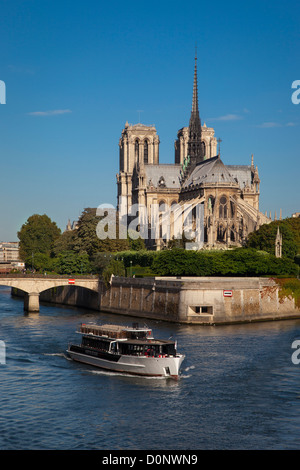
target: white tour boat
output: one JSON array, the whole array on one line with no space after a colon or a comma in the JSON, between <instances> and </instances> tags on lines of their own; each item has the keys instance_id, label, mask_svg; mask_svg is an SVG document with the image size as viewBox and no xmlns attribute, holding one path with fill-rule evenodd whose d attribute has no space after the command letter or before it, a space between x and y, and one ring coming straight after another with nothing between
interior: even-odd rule
<instances>
[{"instance_id":1,"label":"white tour boat","mask_svg":"<svg viewBox=\"0 0 300 470\"><path fill-rule=\"evenodd\" d=\"M177 378L181 364L185 356L177 353L175 341L154 339L152 335L152 330L146 327L140 327L136 323L131 327L116 325L108 325L82 324L77 332L82 335L81 344L70 344L67 351L70 356L73 360L108 370L118 372L151 377L168 377Z\"/></svg>"}]
</instances>

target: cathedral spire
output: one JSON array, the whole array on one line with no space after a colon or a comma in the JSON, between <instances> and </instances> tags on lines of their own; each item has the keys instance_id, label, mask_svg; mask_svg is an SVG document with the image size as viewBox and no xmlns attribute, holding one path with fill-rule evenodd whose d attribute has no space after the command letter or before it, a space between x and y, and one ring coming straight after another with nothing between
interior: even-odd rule
<instances>
[{"instance_id":1,"label":"cathedral spire","mask_svg":"<svg viewBox=\"0 0 300 470\"><path fill-rule=\"evenodd\" d=\"M189 125L189 136L188 153L190 157L191 166L193 167L200 162L204 160L203 155L201 139L201 122L199 113L198 100L198 90L197 67L197 49L195 52L194 80L193 85L193 91L192 108Z\"/></svg>"},{"instance_id":2,"label":"cathedral spire","mask_svg":"<svg viewBox=\"0 0 300 470\"><path fill-rule=\"evenodd\" d=\"M197 70L197 49L196 47L195 54L195 61L194 74L193 93L192 108L191 119L193 115L194 118L198 117L200 121L199 113L198 102L198 89Z\"/></svg>"}]
</instances>

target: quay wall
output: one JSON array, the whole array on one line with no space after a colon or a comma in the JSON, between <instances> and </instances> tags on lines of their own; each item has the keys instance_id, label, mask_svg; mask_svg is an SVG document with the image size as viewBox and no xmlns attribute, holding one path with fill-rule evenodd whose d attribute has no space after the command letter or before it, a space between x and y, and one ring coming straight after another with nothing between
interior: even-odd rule
<instances>
[{"instance_id":1,"label":"quay wall","mask_svg":"<svg viewBox=\"0 0 300 470\"><path fill-rule=\"evenodd\" d=\"M100 309L104 311L182 323L197 324L226 324L259 321L300 318L300 309L296 307L294 299L290 297L281 298L279 293L280 287L275 280L269 278L223 277L185 277L179 278L165 277L147 278L148 279L113 278L111 288L102 290Z\"/></svg>"},{"instance_id":2,"label":"quay wall","mask_svg":"<svg viewBox=\"0 0 300 470\"><path fill-rule=\"evenodd\" d=\"M98 293L79 287L70 286L53 288L41 293L40 300L46 302L79 307L119 314L181 323L211 325L300 318L300 309L296 306L293 297L280 297L280 287L274 279L254 277L182 277L131 278L113 277L109 288L100 283Z\"/></svg>"}]
</instances>

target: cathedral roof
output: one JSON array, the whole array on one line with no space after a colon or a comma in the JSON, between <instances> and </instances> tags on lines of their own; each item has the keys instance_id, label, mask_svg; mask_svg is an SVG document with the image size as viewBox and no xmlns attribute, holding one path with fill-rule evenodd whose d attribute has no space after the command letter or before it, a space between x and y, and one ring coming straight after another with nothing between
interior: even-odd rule
<instances>
[{"instance_id":1,"label":"cathedral roof","mask_svg":"<svg viewBox=\"0 0 300 470\"><path fill-rule=\"evenodd\" d=\"M187 190L191 187L194 186L206 183L238 183L231 174L220 158L217 156L199 163L198 163L192 172L182 186L182 189Z\"/></svg>"},{"instance_id":2,"label":"cathedral roof","mask_svg":"<svg viewBox=\"0 0 300 470\"><path fill-rule=\"evenodd\" d=\"M251 166L249 165L227 165L227 169L228 169L231 175L238 183L241 189L242 189L247 186L251 186L252 180Z\"/></svg>"},{"instance_id":3,"label":"cathedral roof","mask_svg":"<svg viewBox=\"0 0 300 470\"><path fill-rule=\"evenodd\" d=\"M171 189L180 189L180 174L181 166L177 164L160 164L158 165L145 165L144 170L146 174L147 181L147 185L151 185L151 184L155 187L159 187L163 188L163 187Z\"/></svg>"}]
</instances>

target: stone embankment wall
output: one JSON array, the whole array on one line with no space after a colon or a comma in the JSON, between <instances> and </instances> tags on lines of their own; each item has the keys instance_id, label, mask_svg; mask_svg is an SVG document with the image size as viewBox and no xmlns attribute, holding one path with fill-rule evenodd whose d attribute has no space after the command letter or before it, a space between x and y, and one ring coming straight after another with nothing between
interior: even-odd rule
<instances>
[{"instance_id":1,"label":"stone embankment wall","mask_svg":"<svg viewBox=\"0 0 300 470\"><path fill-rule=\"evenodd\" d=\"M114 278L111 286L108 290L103 289L101 296L101 310L105 311L184 323L205 324L222 324L294 318L300 318L300 310L295 305L294 299L290 297L281 299L279 295L279 287L274 280L266 278L244 278L214 277L192 278L157 278L143 279Z\"/></svg>"},{"instance_id":2,"label":"stone embankment wall","mask_svg":"<svg viewBox=\"0 0 300 470\"><path fill-rule=\"evenodd\" d=\"M101 283L98 293L79 287L57 287L41 293L40 300L46 302L79 307L125 315L183 323L212 325L259 321L300 318L300 309L295 306L295 300L291 297L282 298L279 294L280 287L273 279L263 278L206 277L200 278L150 278L138 279L114 277L108 289Z\"/></svg>"}]
</instances>

